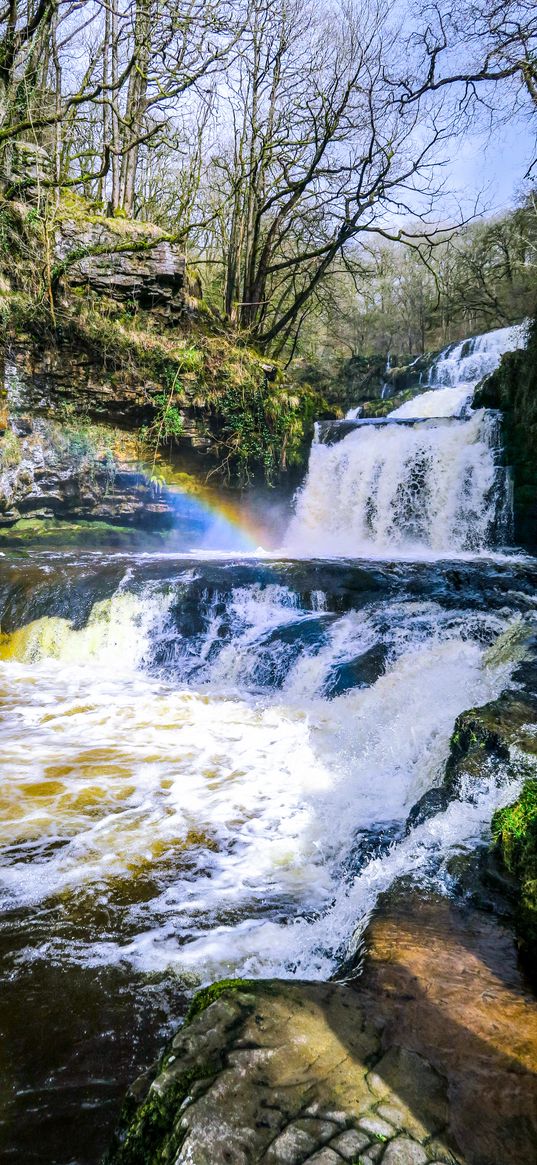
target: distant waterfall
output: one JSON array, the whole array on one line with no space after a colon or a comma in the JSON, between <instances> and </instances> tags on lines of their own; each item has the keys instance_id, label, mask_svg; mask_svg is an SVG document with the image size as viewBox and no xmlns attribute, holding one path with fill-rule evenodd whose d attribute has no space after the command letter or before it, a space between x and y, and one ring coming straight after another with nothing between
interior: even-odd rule
<instances>
[{"instance_id":1,"label":"distant waterfall","mask_svg":"<svg viewBox=\"0 0 537 1165\"><path fill-rule=\"evenodd\" d=\"M505 467L500 464L498 416L485 410L471 411L470 403L475 385L498 365L502 353L524 344L523 327L502 329L447 347L430 368L424 391L380 421L346 420L340 423L342 440L338 440L338 425L330 424L329 444L324 442L319 430L311 451L307 480L298 498L286 541L292 553L311 555L368 555L476 552L502 544L509 536L510 506Z\"/></svg>"}]
</instances>

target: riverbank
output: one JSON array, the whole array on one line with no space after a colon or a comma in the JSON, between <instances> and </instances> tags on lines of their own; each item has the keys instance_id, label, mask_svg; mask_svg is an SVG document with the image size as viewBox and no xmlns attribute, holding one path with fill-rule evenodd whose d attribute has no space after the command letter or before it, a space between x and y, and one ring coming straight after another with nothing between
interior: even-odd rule
<instances>
[{"instance_id":1,"label":"riverbank","mask_svg":"<svg viewBox=\"0 0 537 1165\"><path fill-rule=\"evenodd\" d=\"M195 999L190 1018L172 1040L157 1070L135 1085L125 1106L122 1130L107 1160L113 1165L142 1165L147 1162L210 1165L338 1165L340 1161L394 1165L532 1165L537 1135L537 1001L518 970L511 931L502 922L467 905L418 892L402 882L381 901L364 936L365 959L362 973L349 983L320 984L262 980L218 985Z\"/></svg>"}]
</instances>

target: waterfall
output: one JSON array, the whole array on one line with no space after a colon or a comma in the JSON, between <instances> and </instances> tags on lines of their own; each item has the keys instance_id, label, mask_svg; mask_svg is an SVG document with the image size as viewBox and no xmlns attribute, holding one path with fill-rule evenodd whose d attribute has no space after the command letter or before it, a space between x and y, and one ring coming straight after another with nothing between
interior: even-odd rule
<instances>
[{"instance_id":1,"label":"waterfall","mask_svg":"<svg viewBox=\"0 0 537 1165\"><path fill-rule=\"evenodd\" d=\"M338 968L338 952L394 874L424 868L483 829L502 794L495 785L484 803L463 803L405 841L406 814L443 770L455 717L465 708L495 698L504 687L511 664L486 652L513 620L523 590L534 592L534 573L506 565L463 564L452 570L435 563L354 567L292 563L198 566L171 559L92 564L73 587L75 565L56 562L38 556L26 590L15 569L1 571L0 704L3 719L0 901L4 918L16 910L47 919L47 942L35 931L36 957L97 967L112 963L154 973L173 965L179 972L213 978L227 973L329 976ZM73 938L73 914L83 902L88 916ZM461 581L473 595L474 609L461 608Z\"/></svg>"},{"instance_id":2,"label":"waterfall","mask_svg":"<svg viewBox=\"0 0 537 1165\"><path fill-rule=\"evenodd\" d=\"M327 425L329 445L323 438L322 426L318 431L311 451L307 479L298 497L286 540L289 551L299 555L385 556L477 552L503 545L509 536L510 510L507 470L501 465L498 415L486 410L471 410L470 402L476 384L498 366L502 354L524 344L525 328L520 326L498 330L446 347L430 367L423 391L379 421L353 419L354 410L340 423L342 440L337 440L338 423Z\"/></svg>"}]
</instances>

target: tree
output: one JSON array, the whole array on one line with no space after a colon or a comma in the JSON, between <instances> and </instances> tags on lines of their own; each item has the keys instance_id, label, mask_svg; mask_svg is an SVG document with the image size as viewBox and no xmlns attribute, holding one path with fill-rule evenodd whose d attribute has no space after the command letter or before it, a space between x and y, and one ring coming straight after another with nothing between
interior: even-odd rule
<instances>
[{"instance_id":1,"label":"tree","mask_svg":"<svg viewBox=\"0 0 537 1165\"><path fill-rule=\"evenodd\" d=\"M44 0L35 7L30 0L11 0L0 16L0 164L5 186L10 187L10 148L18 141L49 146L51 130L57 164L41 185L58 189L71 185L107 199L113 211L122 207L128 215L134 212L140 150L150 143L157 146L176 135L185 111L180 106L186 94L195 93L231 58L242 27L228 0L181 0L95 0Z\"/></svg>"},{"instance_id":2,"label":"tree","mask_svg":"<svg viewBox=\"0 0 537 1165\"><path fill-rule=\"evenodd\" d=\"M318 6L298 0L254 0L225 98L232 135L228 147L214 157L208 182L225 190L227 212L215 219L214 234L222 254L224 307L227 315L264 345L280 348L292 341L334 263L350 263L369 274L367 255L373 235L390 237L389 222L412 215L423 243L436 186L434 177L439 148L452 131L438 102L433 110L424 98L403 113L393 85L387 78L388 63L398 55L399 31L382 2ZM417 230L402 225L390 233L412 240ZM362 240L364 260L360 255L356 240Z\"/></svg>"},{"instance_id":3,"label":"tree","mask_svg":"<svg viewBox=\"0 0 537 1165\"><path fill-rule=\"evenodd\" d=\"M525 97L533 114L537 113L537 12L533 0L466 0L454 7L443 0L419 0L415 10L415 30L410 37L409 48L417 51L418 66L415 75L402 80L403 103L410 103L420 99L424 92L438 92L449 88L456 91L458 103L470 107L477 102L487 103L501 84L502 104L507 105L508 81L516 82L513 91L515 101Z\"/></svg>"}]
</instances>

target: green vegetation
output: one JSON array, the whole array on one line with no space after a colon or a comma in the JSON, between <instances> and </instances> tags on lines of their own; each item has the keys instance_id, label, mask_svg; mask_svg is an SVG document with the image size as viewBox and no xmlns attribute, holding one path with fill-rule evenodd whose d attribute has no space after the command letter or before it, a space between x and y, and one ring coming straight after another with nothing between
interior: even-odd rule
<instances>
[{"instance_id":1,"label":"green vegetation","mask_svg":"<svg viewBox=\"0 0 537 1165\"><path fill-rule=\"evenodd\" d=\"M0 435L0 471L10 468L14 468L20 463L21 457L21 452L20 443L16 435L8 428L2 437Z\"/></svg>"},{"instance_id":2,"label":"green vegetation","mask_svg":"<svg viewBox=\"0 0 537 1165\"><path fill-rule=\"evenodd\" d=\"M184 1136L179 1124L181 1104L188 1095L192 1084L214 1077L223 1067L225 1062L225 1050L221 1049L203 1063L198 1062L179 1073L174 1070L173 1044L164 1054L160 1063L150 1075L150 1079L158 1074L161 1086L156 1088L147 1087L141 1102L131 1093L124 1104L115 1141L105 1161L118 1165L170 1165L175 1160ZM189 1024L222 995L233 990L252 989L252 980L225 979L203 989L195 995L185 1019L185 1026Z\"/></svg>"},{"instance_id":3,"label":"green vegetation","mask_svg":"<svg viewBox=\"0 0 537 1165\"><path fill-rule=\"evenodd\" d=\"M537 954L537 779L531 779L526 782L518 799L512 804L496 812L492 822L492 831L496 850L506 870L517 880L517 902L516 921L522 947L525 953L534 958Z\"/></svg>"},{"instance_id":4,"label":"green vegetation","mask_svg":"<svg viewBox=\"0 0 537 1165\"><path fill-rule=\"evenodd\" d=\"M230 990L251 990L255 981L237 978L235 979L226 979L220 980L200 990L194 997L191 1003L185 1019L186 1024L190 1023L201 1013L205 1010L223 994Z\"/></svg>"},{"instance_id":5,"label":"green vegetation","mask_svg":"<svg viewBox=\"0 0 537 1165\"><path fill-rule=\"evenodd\" d=\"M198 299L178 325L161 312L144 309L134 301L119 302L85 287L62 286L60 294L51 295L51 269L41 263L47 236L63 218L83 226L96 221L110 225L110 220L95 215L91 205L71 195L62 200L49 223L17 203L0 209L0 274L0 340L7 342L15 337L40 349L58 347L86 357L108 386L107 397L121 397L126 382L138 394L146 417L139 430L147 461L155 460L160 446L180 442L194 426L197 435L208 439L214 452L208 469L220 480L243 485L260 476L272 484L281 472L300 462L309 446L315 417L327 407L320 393L306 384L298 386L276 361L269 361ZM91 455L92 433L77 430L77 387L74 383L66 433L75 456ZM122 243L130 237L153 239L152 228L119 218L113 227ZM81 420L87 430L87 416Z\"/></svg>"},{"instance_id":6,"label":"green vegetation","mask_svg":"<svg viewBox=\"0 0 537 1165\"><path fill-rule=\"evenodd\" d=\"M133 1098L127 1098L122 1111L118 1134L105 1161L118 1165L169 1165L175 1161L184 1135L177 1126L177 1114L193 1083L214 1076L222 1066L222 1057L215 1056L213 1060L182 1073L164 1091L150 1090L142 1104L138 1107Z\"/></svg>"}]
</instances>

